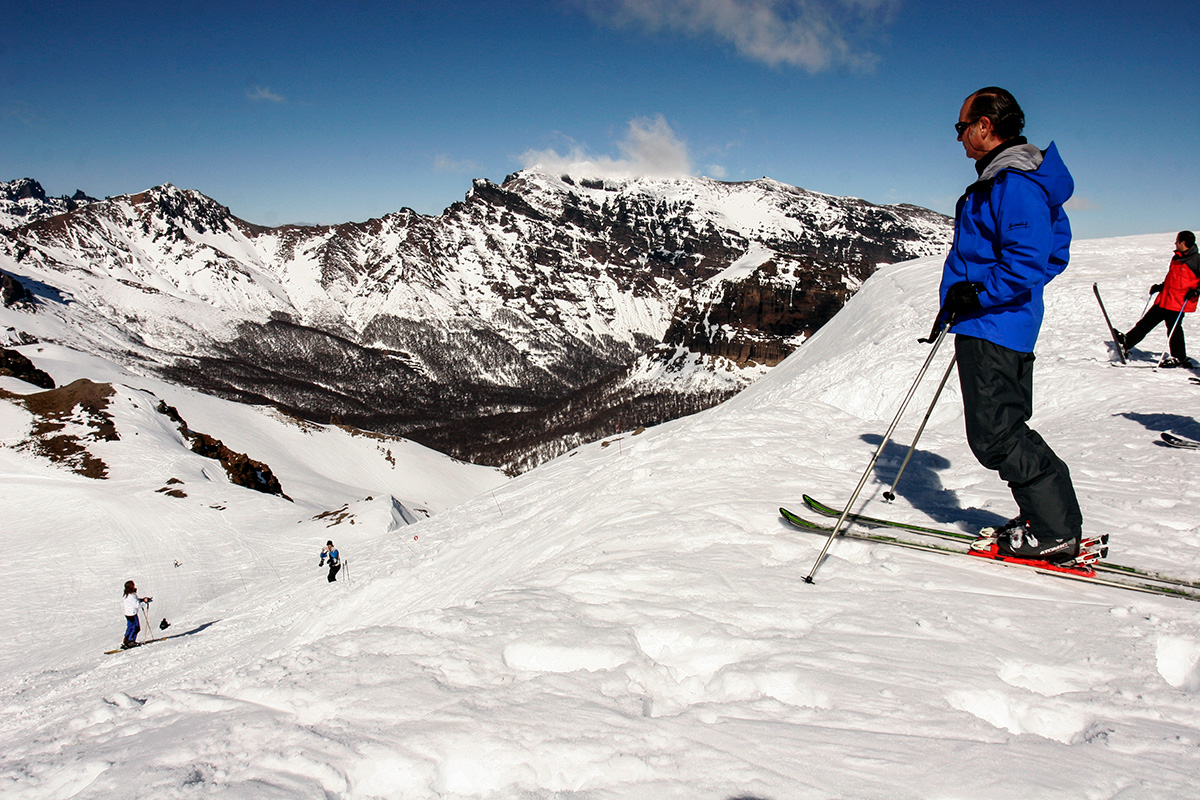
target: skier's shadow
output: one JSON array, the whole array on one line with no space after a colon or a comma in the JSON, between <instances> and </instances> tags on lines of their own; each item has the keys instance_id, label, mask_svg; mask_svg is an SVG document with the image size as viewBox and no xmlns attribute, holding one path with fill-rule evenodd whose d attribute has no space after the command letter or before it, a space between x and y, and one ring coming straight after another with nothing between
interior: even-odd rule
<instances>
[{"instance_id":1,"label":"skier's shadow","mask_svg":"<svg viewBox=\"0 0 1200 800\"><path fill-rule=\"evenodd\" d=\"M1126 364L1137 366L1157 364L1160 358L1160 354L1135 349L1126 353Z\"/></svg>"},{"instance_id":2,"label":"skier's shadow","mask_svg":"<svg viewBox=\"0 0 1200 800\"><path fill-rule=\"evenodd\" d=\"M1147 430L1160 433L1169 432L1193 439L1200 439L1200 423L1194 418L1183 415L1163 413L1159 414L1149 414L1133 412L1124 412L1113 416L1123 417L1143 425Z\"/></svg>"},{"instance_id":3,"label":"skier's shadow","mask_svg":"<svg viewBox=\"0 0 1200 800\"><path fill-rule=\"evenodd\" d=\"M163 636L154 637L156 641L166 640L171 639L194 635L203 631L221 620L213 620L202 624L190 630Z\"/></svg>"},{"instance_id":4,"label":"skier's shadow","mask_svg":"<svg viewBox=\"0 0 1200 800\"><path fill-rule=\"evenodd\" d=\"M924 451L918 448L914 452L897 487L896 495L904 497L917 509L939 523L952 524L965 523L972 528L988 526L1004 522L1005 518L994 512L963 507L956 492L943 486L938 473L951 468L951 461L931 451ZM879 502L886 503L882 493L890 489L908 451L908 446L890 440L884 448L874 466L875 477L881 485L888 488L878 490ZM883 438L877 434L864 434L859 438L877 449ZM872 508L863 513L875 516L888 516L885 512L876 513Z\"/></svg>"}]
</instances>

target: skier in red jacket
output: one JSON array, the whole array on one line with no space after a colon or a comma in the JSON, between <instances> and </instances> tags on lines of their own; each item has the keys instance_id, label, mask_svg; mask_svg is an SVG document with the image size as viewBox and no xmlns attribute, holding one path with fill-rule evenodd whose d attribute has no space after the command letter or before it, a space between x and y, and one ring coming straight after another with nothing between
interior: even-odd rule
<instances>
[{"instance_id":1,"label":"skier in red jacket","mask_svg":"<svg viewBox=\"0 0 1200 800\"><path fill-rule=\"evenodd\" d=\"M1159 323L1164 324L1170 333L1169 345L1171 356L1163 360L1161 367L1191 367L1194 363L1187 357L1181 315L1195 311L1200 293L1200 262L1194 232L1182 230L1177 237L1174 254L1164 281L1151 287L1150 294L1159 293L1156 302L1129 332L1116 335L1119 344L1126 353L1142 340Z\"/></svg>"}]
</instances>

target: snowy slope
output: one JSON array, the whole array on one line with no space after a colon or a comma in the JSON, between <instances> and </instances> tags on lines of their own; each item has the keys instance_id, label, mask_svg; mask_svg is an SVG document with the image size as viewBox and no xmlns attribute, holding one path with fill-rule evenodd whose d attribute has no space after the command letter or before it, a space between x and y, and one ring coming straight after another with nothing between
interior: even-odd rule
<instances>
[{"instance_id":1,"label":"snowy slope","mask_svg":"<svg viewBox=\"0 0 1200 800\"><path fill-rule=\"evenodd\" d=\"M92 480L67 471L19 444L28 439L32 415L20 405L0 399L0 459L5 545L12 548L11 563L22 563L18 583L6 586L3 596L17 602L27 591L35 594L39 625L28 626L19 614L2 625L8 647L0 655L0 664L57 661L87 647L109 643L102 626L107 617L108 575L132 571L145 583L168 583L176 588L156 601L155 614L174 620L183 608L267 575L279 579L274 566L283 553L303 552L315 558L325 540L315 541L327 528L334 539L372 537L380 528L401 527L434 514L506 481L497 471L465 464L405 440L300 422L263 407L242 406L126 372L104 361L55 346L35 345L23 349L63 385L81 377L114 384L115 394L109 406L120 440L90 443L87 448L108 466L108 480ZM192 430L208 434L271 468L290 500L232 485L218 461L193 454L173 421L155 409L161 401L176 408ZM12 378L0 378L0 388L19 394L41 391ZM48 631L73 630L72 636L46 635Z\"/></svg>"},{"instance_id":2,"label":"snowy slope","mask_svg":"<svg viewBox=\"0 0 1200 800\"><path fill-rule=\"evenodd\" d=\"M761 381L723 406L646 431L585 446L413 527L390 530L386 515L365 509L361 527L335 529L351 578L329 586L314 557L327 532L321 521L254 505L224 528L204 514L187 526L143 492L116 499L4 450L5 551L23 558L0 582L6 640L33 629L32 658L5 660L0 680L0 790L14 798L114 797L575 798L1153 798L1194 796L1200 764L1200 604L1078 584L1007 568L843 540L834 544L812 587L801 582L824 542L783 526L775 510L808 492L836 504L851 490L924 358L940 263L931 257L877 272L834 320ZM1117 324L1130 325L1167 264L1171 235L1076 243L1072 266L1050 289L1036 375L1037 427L1072 467L1090 531L1113 533L1113 560L1200 579L1194 453L1155 445L1159 430L1200 436L1189 372L1112 368L1090 285L1099 280ZM1004 484L976 464L965 446L957 390L945 392L891 508L880 500L937 381L929 378L863 498L869 511L969 527L1012 512ZM113 657L99 654L120 636L119 585L130 576L171 610L175 639ZM85 502L159 524L125 562L103 553L115 540L105 525L70 525L69 507ZM319 471L316 450L295 451L293 469ZM225 576L208 584L176 577L185 567ZM61 381L79 367L65 360L41 365ZM87 568L60 569L73 549ZM18 483L23 511L8 523ZM162 564L187 548L184 567Z\"/></svg>"}]
</instances>

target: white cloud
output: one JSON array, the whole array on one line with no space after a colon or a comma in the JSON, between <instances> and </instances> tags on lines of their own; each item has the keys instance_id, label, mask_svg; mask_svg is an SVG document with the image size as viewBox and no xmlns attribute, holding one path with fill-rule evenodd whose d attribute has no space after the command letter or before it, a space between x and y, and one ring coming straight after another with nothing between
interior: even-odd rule
<instances>
[{"instance_id":1,"label":"white cloud","mask_svg":"<svg viewBox=\"0 0 1200 800\"><path fill-rule=\"evenodd\" d=\"M1073 196L1064 204L1064 208L1071 211L1088 211L1099 210L1102 208L1100 204L1089 198L1081 196Z\"/></svg>"},{"instance_id":2,"label":"white cloud","mask_svg":"<svg viewBox=\"0 0 1200 800\"><path fill-rule=\"evenodd\" d=\"M860 68L873 66L877 57L853 43L856 28L873 31L890 21L900 0L577 0L593 18L604 24L643 27L651 31L672 30L695 36L713 37L729 42L744 56L774 66L796 66L815 73L839 64Z\"/></svg>"},{"instance_id":3,"label":"white cloud","mask_svg":"<svg viewBox=\"0 0 1200 800\"><path fill-rule=\"evenodd\" d=\"M526 168L534 168L553 173L565 173L579 177L620 179L638 177L681 177L694 175L692 162L686 143L679 139L662 116L651 118L638 118L630 121L625 138L615 144L622 155L618 158L590 153L584 146L574 145L567 154L561 154L554 150L528 151L520 158Z\"/></svg>"},{"instance_id":4,"label":"white cloud","mask_svg":"<svg viewBox=\"0 0 1200 800\"><path fill-rule=\"evenodd\" d=\"M37 115L24 102L14 102L6 106L0 116L6 119L11 119L23 125L32 125L37 119Z\"/></svg>"},{"instance_id":5,"label":"white cloud","mask_svg":"<svg viewBox=\"0 0 1200 800\"><path fill-rule=\"evenodd\" d=\"M445 154L440 154L434 157L433 166L437 172L463 174L475 173L479 171L478 165L474 162L470 160L456 160Z\"/></svg>"},{"instance_id":6,"label":"white cloud","mask_svg":"<svg viewBox=\"0 0 1200 800\"><path fill-rule=\"evenodd\" d=\"M265 101L278 104L285 103L285 98L269 89L268 87L256 86L252 90L248 90L246 94L247 98L253 101Z\"/></svg>"}]
</instances>

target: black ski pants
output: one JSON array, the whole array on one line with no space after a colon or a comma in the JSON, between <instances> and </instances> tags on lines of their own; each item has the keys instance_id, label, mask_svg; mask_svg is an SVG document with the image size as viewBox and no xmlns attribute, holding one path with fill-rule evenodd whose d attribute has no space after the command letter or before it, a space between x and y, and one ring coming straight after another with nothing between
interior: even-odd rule
<instances>
[{"instance_id":1,"label":"black ski pants","mask_svg":"<svg viewBox=\"0 0 1200 800\"><path fill-rule=\"evenodd\" d=\"M329 565L328 582L335 582L337 573L341 570L341 566L340 562L333 562L331 561Z\"/></svg>"},{"instance_id":2,"label":"black ski pants","mask_svg":"<svg viewBox=\"0 0 1200 800\"><path fill-rule=\"evenodd\" d=\"M1079 537L1082 529L1082 516L1067 466L1040 436L1026 424L1032 415L1032 374L1035 357L1032 353L1020 353L979 338L956 335L955 343L968 442L980 464L997 472L1008 484L1019 509L1021 518L1030 522L1031 530L1041 541L1058 540Z\"/></svg>"},{"instance_id":3,"label":"black ski pants","mask_svg":"<svg viewBox=\"0 0 1200 800\"><path fill-rule=\"evenodd\" d=\"M1169 346L1172 357L1182 360L1187 358L1185 341L1182 322L1179 311L1166 309L1158 305L1153 305L1146 313L1125 336L1125 347L1127 351L1143 340L1152 329L1161 323L1165 326L1170 334ZM1170 333L1173 325L1174 331Z\"/></svg>"}]
</instances>

